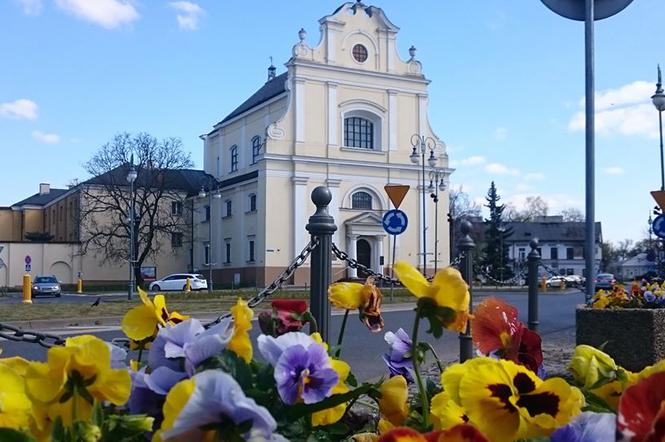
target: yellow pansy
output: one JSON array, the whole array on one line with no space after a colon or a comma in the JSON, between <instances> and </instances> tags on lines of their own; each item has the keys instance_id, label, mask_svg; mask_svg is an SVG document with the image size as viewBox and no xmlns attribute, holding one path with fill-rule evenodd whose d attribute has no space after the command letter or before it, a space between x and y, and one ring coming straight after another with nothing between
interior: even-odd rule
<instances>
[{"instance_id":1,"label":"yellow pansy","mask_svg":"<svg viewBox=\"0 0 665 442\"><path fill-rule=\"evenodd\" d=\"M441 430L450 428L456 425L466 423L468 419L463 408L458 404L452 400L447 392L443 391L431 398L430 411L430 419L435 430Z\"/></svg>"},{"instance_id":2,"label":"yellow pansy","mask_svg":"<svg viewBox=\"0 0 665 442\"><path fill-rule=\"evenodd\" d=\"M457 269L450 267L445 268L437 272L431 283L412 265L404 261L398 261L395 265L395 273L403 285L414 295L419 298L430 298L440 307L447 307L455 312L456 316L453 323L443 325L448 329L461 332L465 331L469 313L470 296L468 286Z\"/></svg>"},{"instance_id":3,"label":"yellow pansy","mask_svg":"<svg viewBox=\"0 0 665 442\"><path fill-rule=\"evenodd\" d=\"M444 385L444 389L453 397L458 397L460 405L471 423L491 440L498 442L510 442L517 439L534 437L547 436L556 429L568 423L572 418L580 413L584 400L582 393L577 388L569 386L562 378L551 378L543 381L526 368L507 360L497 360L489 358L475 358L462 364L465 369L461 378L451 377L458 384Z\"/></svg>"},{"instance_id":4,"label":"yellow pansy","mask_svg":"<svg viewBox=\"0 0 665 442\"><path fill-rule=\"evenodd\" d=\"M141 300L142 304L129 310L125 315L121 323L121 327L124 333L131 339L135 341L141 341L155 336L158 330L158 326L172 326L189 318L176 312L168 312L164 295L158 294L151 301L146 292L138 287L138 293Z\"/></svg>"},{"instance_id":5,"label":"yellow pansy","mask_svg":"<svg viewBox=\"0 0 665 442\"><path fill-rule=\"evenodd\" d=\"M374 277L368 277L364 284L349 282L345 282L335 283L329 286L328 293L329 299L333 306L347 310L353 310L358 309L360 313L360 320L373 332L378 332L383 329L384 323L381 314L382 294L375 284Z\"/></svg>"},{"instance_id":6,"label":"yellow pansy","mask_svg":"<svg viewBox=\"0 0 665 442\"><path fill-rule=\"evenodd\" d=\"M617 378L617 372L619 368L613 359L607 354L589 345L578 345L574 351L573 356L568 368L577 383L588 389L596 388Z\"/></svg>"},{"instance_id":7,"label":"yellow pansy","mask_svg":"<svg viewBox=\"0 0 665 442\"><path fill-rule=\"evenodd\" d=\"M227 348L233 352L248 363L252 360L253 350L249 334L252 327L251 322L253 316L253 312L248 306L247 302L239 298L235 306L230 309L234 320L234 330L233 335L229 343Z\"/></svg>"},{"instance_id":8,"label":"yellow pansy","mask_svg":"<svg viewBox=\"0 0 665 442\"><path fill-rule=\"evenodd\" d=\"M111 369L110 351L106 343L94 336L83 335L66 339L65 346L49 348L46 363L32 362L26 372L26 384L29 395L46 409L51 421L60 416L66 424L71 423L73 394L79 396L82 389L86 390L93 399L110 402L116 405L123 405L129 399L131 384L129 372L123 369ZM85 420L90 416L92 405L85 397L78 397L76 401L77 406L76 417Z\"/></svg>"},{"instance_id":9,"label":"yellow pansy","mask_svg":"<svg viewBox=\"0 0 665 442\"><path fill-rule=\"evenodd\" d=\"M347 404L343 403L328 409L313 413L311 418L312 426L320 426L333 424L340 420L343 416L346 410ZM350 373L350 368L349 364L341 360L331 359L331 368L337 373L339 378L338 383L332 388L331 395L347 393L350 390L346 383L346 381Z\"/></svg>"},{"instance_id":10,"label":"yellow pansy","mask_svg":"<svg viewBox=\"0 0 665 442\"><path fill-rule=\"evenodd\" d=\"M31 420L32 408L32 404L26 393L25 384L22 376L15 372L8 366L0 364L0 428L9 428L19 430L28 428Z\"/></svg>"},{"instance_id":11,"label":"yellow pansy","mask_svg":"<svg viewBox=\"0 0 665 442\"><path fill-rule=\"evenodd\" d=\"M379 389L381 396L378 402L380 411L382 418L393 426L399 426L403 425L409 412L408 399L408 389L406 380L403 376L399 375L393 377L382 383ZM389 426L384 425L384 429Z\"/></svg>"}]
</instances>

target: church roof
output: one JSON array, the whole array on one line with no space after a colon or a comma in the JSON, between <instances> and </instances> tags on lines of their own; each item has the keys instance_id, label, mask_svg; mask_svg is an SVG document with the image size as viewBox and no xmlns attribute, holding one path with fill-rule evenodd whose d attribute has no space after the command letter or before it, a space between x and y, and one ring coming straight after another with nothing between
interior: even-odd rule
<instances>
[{"instance_id":1,"label":"church roof","mask_svg":"<svg viewBox=\"0 0 665 442\"><path fill-rule=\"evenodd\" d=\"M222 124L247 111L285 92L286 90L285 84L287 79L288 72L284 72L273 79L267 82L257 91L255 93L217 124L218 125Z\"/></svg>"}]
</instances>

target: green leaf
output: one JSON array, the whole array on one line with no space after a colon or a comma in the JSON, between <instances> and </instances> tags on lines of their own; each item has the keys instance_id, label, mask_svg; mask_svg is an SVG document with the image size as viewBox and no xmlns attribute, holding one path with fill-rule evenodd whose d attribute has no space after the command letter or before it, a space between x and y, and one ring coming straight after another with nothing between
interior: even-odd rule
<instances>
[{"instance_id":1,"label":"green leaf","mask_svg":"<svg viewBox=\"0 0 665 442\"><path fill-rule=\"evenodd\" d=\"M349 386L354 387L354 388L358 386L358 382L356 377L352 374L354 373L349 373L348 378L347 376L346 382Z\"/></svg>"},{"instance_id":2,"label":"green leaf","mask_svg":"<svg viewBox=\"0 0 665 442\"><path fill-rule=\"evenodd\" d=\"M416 311L419 316L428 320L429 326L427 333L431 334L437 339L441 337L443 333L443 329L450 324L453 323L456 317L456 313L453 309L446 307L438 306L434 300L426 297L418 298L417 308Z\"/></svg>"},{"instance_id":3,"label":"green leaf","mask_svg":"<svg viewBox=\"0 0 665 442\"><path fill-rule=\"evenodd\" d=\"M582 390L586 400L586 406L581 411L589 411L602 413L603 412L615 413L615 411L602 399L596 395L586 390Z\"/></svg>"},{"instance_id":4,"label":"green leaf","mask_svg":"<svg viewBox=\"0 0 665 442\"><path fill-rule=\"evenodd\" d=\"M98 425L96 426L102 427L104 422L104 415L102 407L100 403L96 401L95 402L93 406L91 419L93 424Z\"/></svg>"},{"instance_id":5,"label":"green leaf","mask_svg":"<svg viewBox=\"0 0 665 442\"><path fill-rule=\"evenodd\" d=\"M0 428L0 441L7 442L35 442L35 439L30 436L26 434L13 429L5 428Z\"/></svg>"}]
</instances>

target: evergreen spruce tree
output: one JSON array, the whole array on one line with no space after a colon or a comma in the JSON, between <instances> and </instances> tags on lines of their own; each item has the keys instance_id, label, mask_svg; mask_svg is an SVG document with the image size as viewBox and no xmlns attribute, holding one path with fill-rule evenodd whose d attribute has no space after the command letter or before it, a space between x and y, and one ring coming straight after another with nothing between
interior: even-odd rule
<instances>
[{"instance_id":1,"label":"evergreen spruce tree","mask_svg":"<svg viewBox=\"0 0 665 442\"><path fill-rule=\"evenodd\" d=\"M481 263L484 270L493 278L497 280L505 280L513 277L513 272L509 260L507 239L512 235L513 230L505 225L503 218L503 212L506 206L498 203L501 199L498 193L494 182L492 181L486 197L487 204L485 205L489 210L489 218L484 221L486 230L485 233L485 247Z\"/></svg>"}]
</instances>

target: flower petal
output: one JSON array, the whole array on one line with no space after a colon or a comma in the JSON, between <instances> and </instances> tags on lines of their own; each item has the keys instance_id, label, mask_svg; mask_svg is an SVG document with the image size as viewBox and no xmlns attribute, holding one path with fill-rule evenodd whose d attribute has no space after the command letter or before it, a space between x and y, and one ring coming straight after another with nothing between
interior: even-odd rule
<instances>
[{"instance_id":1,"label":"flower petal","mask_svg":"<svg viewBox=\"0 0 665 442\"><path fill-rule=\"evenodd\" d=\"M350 310L358 309L366 304L364 285L359 283L349 282L338 282L330 285L328 291L328 297L330 301L335 307Z\"/></svg>"},{"instance_id":2,"label":"flower petal","mask_svg":"<svg viewBox=\"0 0 665 442\"><path fill-rule=\"evenodd\" d=\"M129 310L122 319L121 326L123 332L131 339L135 341L140 341L150 337L156 333L158 321L155 319L154 309L145 305L140 305Z\"/></svg>"},{"instance_id":3,"label":"flower petal","mask_svg":"<svg viewBox=\"0 0 665 442\"><path fill-rule=\"evenodd\" d=\"M397 277L404 286L416 297L430 297L430 284L424 276L412 265L405 261L397 261L394 265L394 270Z\"/></svg>"}]
</instances>

